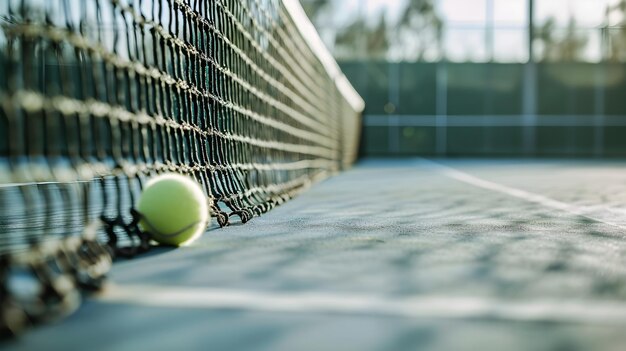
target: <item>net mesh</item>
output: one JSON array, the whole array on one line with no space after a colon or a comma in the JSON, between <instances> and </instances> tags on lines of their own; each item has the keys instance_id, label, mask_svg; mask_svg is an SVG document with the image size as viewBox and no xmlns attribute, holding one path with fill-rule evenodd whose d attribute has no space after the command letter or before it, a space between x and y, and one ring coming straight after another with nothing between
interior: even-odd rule
<instances>
[{"instance_id":1,"label":"net mesh","mask_svg":"<svg viewBox=\"0 0 626 351\"><path fill-rule=\"evenodd\" d=\"M313 183L350 165L356 156L362 102L323 47L296 0L84 0L7 0L0 3L0 282L0 312L4 332L13 333L29 323L67 313L78 305L81 288L98 288L111 263L113 255L131 255L149 248L147 235L138 231L133 204L147 179L159 173L174 172L193 176L203 187L212 205L212 216L221 227L235 219L244 222L284 202Z\"/></svg>"}]
</instances>

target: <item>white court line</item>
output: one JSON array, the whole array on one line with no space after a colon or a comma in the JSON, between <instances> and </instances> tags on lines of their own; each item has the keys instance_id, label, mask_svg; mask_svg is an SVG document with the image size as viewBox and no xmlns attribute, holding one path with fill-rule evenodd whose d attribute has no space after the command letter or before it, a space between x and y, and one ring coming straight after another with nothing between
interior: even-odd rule
<instances>
[{"instance_id":1,"label":"white court line","mask_svg":"<svg viewBox=\"0 0 626 351\"><path fill-rule=\"evenodd\" d=\"M219 289L199 287L174 287L141 285L119 286L109 285L97 299L107 303L125 303L142 306L199 309L232 309L263 312L296 313L312 313L386 316L406 318L473 319L491 319L527 322L545 321L550 322L608 324L626 324L626 303L616 301L556 300L509 300L474 297L446 297L441 295L404 297L387 297L362 295L303 292L266 292L230 289Z\"/></svg>"},{"instance_id":2,"label":"white court line","mask_svg":"<svg viewBox=\"0 0 626 351\"><path fill-rule=\"evenodd\" d=\"M514 197L546 207L559 210L618 228L626 231L626 225L615 221L605 219L591 213L611 213L618 214L615 208L603 206L594 206L592 207L578 206L552 199L548 197L482 179L458 170L433 161L424 159L424 162L429 163L432 167L437 169L443 174L448 177L474 186L508 195ZM621 215L626 215L622 211Z\"/></svg>"}]
</instances>

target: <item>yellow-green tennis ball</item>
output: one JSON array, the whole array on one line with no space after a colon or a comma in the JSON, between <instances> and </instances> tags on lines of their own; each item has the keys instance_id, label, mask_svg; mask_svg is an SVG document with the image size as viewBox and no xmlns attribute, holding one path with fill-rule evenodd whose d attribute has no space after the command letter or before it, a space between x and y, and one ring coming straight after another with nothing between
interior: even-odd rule
<instances>
[{"instance_id":1,"label":"yellow-green tennis ball","mask_svg":"<svg viewBox=\"0 0 626 351\"><path fill-rule=\"evenodd\" d=\"M199 184L191 178L177 174L166 174L155 177L148 182L142 192L137 205L141 218L139 225L142 230L150 233L153 239L161 244L178 246L190 243L197 238L205 231L210 218L207 198Z\"/></svg>"}]
</instances>

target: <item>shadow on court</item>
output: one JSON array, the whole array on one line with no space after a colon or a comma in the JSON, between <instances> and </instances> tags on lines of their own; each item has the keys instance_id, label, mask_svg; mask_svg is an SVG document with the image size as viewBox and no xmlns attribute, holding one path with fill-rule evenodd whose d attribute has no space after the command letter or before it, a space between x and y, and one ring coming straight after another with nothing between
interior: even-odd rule
<instances>
[{"instance_id":1,"label":"shadow on court","mask_svg":"<svg viewBox=\"0 0 626 351\"><path fill-rule=\"evenodd\" d=\"M626 324L626 186L623 176L626 166L608 161L413 160L391 161L368 160L349 171L317 185L299 197L244 226L213 229L194 245L176 250L161 248L150 256L117 262L111 275L111 284L100 294L89 299L77 313L55 325L36 328L21 339L2 346L8 350L64 349L119 350L155 349L278 350L456 350L460 349L503 350L563 350L620 349L626 339L622 332Z\"/></svg>"}]
</instances>

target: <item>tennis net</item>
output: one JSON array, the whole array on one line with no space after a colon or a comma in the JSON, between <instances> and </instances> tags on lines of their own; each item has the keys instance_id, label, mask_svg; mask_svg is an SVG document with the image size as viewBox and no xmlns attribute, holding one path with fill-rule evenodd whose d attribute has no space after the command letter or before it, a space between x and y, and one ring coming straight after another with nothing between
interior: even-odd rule
<instances>
[{"instance_id":1,"label":"tennis net","mask_svg":"<svg viewBox=\"0 0 626 351\"><path fill-rule=\"evenodd\" d=\"M236 219L245 222L288 200L313 183L350 166L356 157L363 103L326 49L296 0L11 0L0 3L0 321L4 334L14 334L28 324L66 314L77 307L82 291L100 287L115 255L130 256L150 248L149 238L137 228L137 216L132 207L146 180L159 173L176 172L194 177L203 187L212 205L212 216L221 227Z\"/></svg>"}]
</instances>

